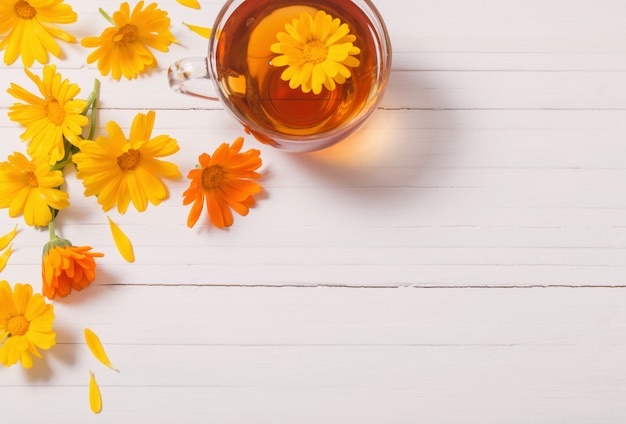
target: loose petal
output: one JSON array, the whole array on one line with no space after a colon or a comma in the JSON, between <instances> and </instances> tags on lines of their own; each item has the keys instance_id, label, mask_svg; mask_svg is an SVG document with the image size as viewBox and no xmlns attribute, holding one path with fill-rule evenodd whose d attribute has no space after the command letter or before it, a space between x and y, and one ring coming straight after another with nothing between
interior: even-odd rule
<instances>
[{"instance_id":1,"label":"loose petal","mask_svg":"<svg viewBox=\"0 0 626 424\"><path fill-rule=\"evenodd\" d=\"M187 7L188 7L196 9L200 9L200 5L198 1L199 0L177 0L177 2Z\"/></svg>"},{"instance_id":2,"label":"loose petal","mask_svg":"<svg viewBox=\"0 0 626 424\"><path fill-rule=\"evenodd\" d=\"M0 250L1 250L8 246L8 245L14 238L17 232L17 224L10 232L0 237Z\"/></svg>"},{"instance_id":3,"label":"loose petal","mask_svg":"<svg viewBox=\"0 0 626 424\"><path fill-rule=\"evenodd\" d=\"M11 244L0 255L0 272L4 269L8 261L8 260L12 253L12 244Z\"/></svg>"},{"instance_id":4,"label":"loose petal","mask_svg":"<svg viewBox=\"0 0 626 424\"><path fill-rule=\"evenodd\" d=\"M97 359L106 366L118 372L120 371L113 366L108 357L98 337L91 329L85 328L84 333L85 340L87 345L94 356Z\"/></svg>"},{"instance_id":5,"label":"loose petal","mask_svg":"<svg viewBox=\"0 0 626 424\"><path fill-rule=\"evenodd\" d=\"M190 30L203 37L209 39L212 32L211 28L194 25L183 22L183 24L187 26Z\"/></svg>"},{"instance_id":6,"label":"loose petal","mask_svg":"<svg viewBox=\"0 0 626 424\"><path fill-rule=\"evenodd\" d=\"M99 414L102 409L102 401L100 391L95 379L94 373L90 371L89 396L89 400L90 408L94 414Z\"/></svg>"},{"instance_id":7,"label":"loose petal","mask_svg":"<svg viewBox=\"0 0 626 424\"><path fill-rule=\"evenodd\" d=\"M113 222L109 216L108 218L109 224L117 248L123 258L128 262L134 262L135 259L132 245L129 238L125 234L114 221Z\"/></svg>"}]
</instances>

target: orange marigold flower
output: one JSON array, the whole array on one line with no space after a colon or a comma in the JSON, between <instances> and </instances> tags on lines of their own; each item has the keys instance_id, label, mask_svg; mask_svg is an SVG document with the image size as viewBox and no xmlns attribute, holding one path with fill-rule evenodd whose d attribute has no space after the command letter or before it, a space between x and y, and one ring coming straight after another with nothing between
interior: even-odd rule
<instances>
[{"instance_id":1,"label":"orange marigold flower","mask_svg":"<svg viewBox=\"0 0 626 424\"><path fill-rule=\"evenodd\" d=\"M42 291L43 295L52 300L58 295L60 297L65 297L73 290L79 291L88 286L95 278L96 263L94 258L105 256L101 253L97 252L90 252L91 246L72 246L57 242L56 245L51 246L47 245L49 250L44 249L44 254L42 264L42 276L43 284ZM66 242L70 243L66 240L58 239Z\"/></svg>"},{"instance_id":2,"label":"orange marigold flower","mask_svg":"<svg viewBox=\"0 0 626 424\"><path fill-rule=\"evenodd\" d=\"M232 146L227 143L222 143L215 151L212 156L206 153L199 156L199 167L190 171L187 177L191 180L189 187L183 194L183 205L193 203L187 222L188 227L193 227L197 221L202 211L204 202L206 202L208 214L211 221L218 228L230 227L234 221L231 209L244 217L255 203L252 195L257 194L262 190L262 186L250 180L260 178L260 174L255 172L262 164L259 150L253 149L240 153L243 143L243 138L239 137L233 142Z\"/></svg>"}]
</instances>

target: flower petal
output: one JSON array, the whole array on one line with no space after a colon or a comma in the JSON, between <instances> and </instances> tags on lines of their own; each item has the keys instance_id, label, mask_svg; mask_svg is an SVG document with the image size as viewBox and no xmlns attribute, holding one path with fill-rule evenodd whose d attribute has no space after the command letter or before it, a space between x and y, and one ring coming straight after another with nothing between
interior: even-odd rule
<instances>
[{"instance_id":1,"label":"flower petal","mask_svg":"<svg viewBox=\"0 0 626 424\"><path fill-rule=\"evenodd\" d=\"M177 2L187 7L189 7L195 9L200 9L200 3L197 1L199 0L177 0Z\"/></svg>"},{"instance_id":2,"label":"flower petal","mask_svg":"<svg viewBox=\"0 0 626 424\"><path fill-rule=\"evenodd\" d=\"M14 238L17 233L17 225L15 225L13 229L9 232L1 237L0 238L0 250L4 249Z\"/></svg>"},{"instance_id":3,"label":"flower petal","mask_svg":"<svg viewBox=\"0 0 626 424\"><path fill-rule=\"evenodd\" d=\"M118 250L123 258L128 262L134 262L135 258L132 244L130 240L126 235L114 221L109 217L107 217L109 222L110 229L115 243Z\"/></svg>"},{"instance_id":4,"label":"flower petal","mask_svg":"<svg viewBox=\"0 0 626 424\"><path fill-rule=\"evenodd\" d=\"M103 364L108 367L115 371L120 372L116 367L115 368L109 359L98 336L94 332L88 328L84 328L84 337L87 345L94 356L97 359Z\"/></svg>"},{"instance_id":5,"label":"flower petal","mask_svg":"<svg viewBox=\"0 0 626 424\"><path fill-rule=\"evenodd\" d=\"M187 26L190 30L204 38L209 39L212 32L212 28L204 27L190 24L183 22L183 24Z\"/></svg>"},{"instance_id":6,"label":"flower petal","mask_svg":"<svg viewBox=\"0 0 626 424\"><path fill-rule=\"evenodd\" d=\"M12 253L12 245L11 243L0 255L0 272L4 269Z\"/></svg>"},{"instance_id":7,"label":"flower petal","mask_svg":"<svg viewBox=\"0 0 626 424\"><path fill-rule=\"evenodd\" d=\"M89 403L91 411L96 414L100 413L102 409L102 401L101 394L99 388L95 379L94 373L90 371L89 396Z\"/></svg>"}]
</instances>

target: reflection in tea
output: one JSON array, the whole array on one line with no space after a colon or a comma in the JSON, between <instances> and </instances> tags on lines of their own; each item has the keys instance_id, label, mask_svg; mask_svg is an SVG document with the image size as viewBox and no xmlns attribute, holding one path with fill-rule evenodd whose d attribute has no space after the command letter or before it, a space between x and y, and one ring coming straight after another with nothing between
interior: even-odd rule
<instances>
[{"instance_id":1,"label":"reflection in tea","mask_svg":"<svg viewBox=\"0 0 626 424\"><path fill-rule=\"evenodd\" d=\"M248 120L262 128L287 135L302 136L317 134L333 129L349 121L365 107L376 99L378 89L377 82L379 70L377 66L381 42L366 15L351 2L336 2L325 0L306 1L306 5L290 4L278 1L249 0L243 2L226 21L216 41L217 45L215 59L218 81L232 106ZM349 67L349 78L342 78L338 75L335 83L325 84L318 95L299 86L291 89L289 80L282 80L281 76L287 67L273 65L271 61L281 54L272 53L271 46L278 42L277 34L286 32L285 25L291 24L305 13L315 16L319 9L346 24L353 39L355 58L345 62Z\"/></svg>"}]
</instances>

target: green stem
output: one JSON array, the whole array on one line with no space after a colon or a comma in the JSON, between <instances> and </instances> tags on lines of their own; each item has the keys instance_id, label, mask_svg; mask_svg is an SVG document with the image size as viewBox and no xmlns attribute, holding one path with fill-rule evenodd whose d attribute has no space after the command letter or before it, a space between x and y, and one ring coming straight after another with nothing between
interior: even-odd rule
<instances>
[{"instance_id":1,"label":"green stem","mask_svg":"<svg viewBox=\"0 0 626 424\"><path fill-rule=\"evenodd\" d=\"M116 26L115 22L112 19L102 8L99 8L99 11L100 13L111 25Z\"/></svg>"},{"instance_id":2,"label":"green stem","mask_svg":"<svg viewBox=\"0 0 626 424\"><path fill-rule=\"evenodd\" d=\"M87 103L85 107L82 112L82 115L86 115L88 111L92 108L94 103L95 103L99 92L100 84L99 80L95 78L94 82L94 86L92 91L89 95L87 99Z\"/></svg>"},{"instance_id":3,"label":"green stem","mask_svg":"<svg viewBox=\"0 0 626 424\"><path fill-rule=\"evenodd\" d=\"M64 169L66 165L68 165L73 162L72 161L71 155L66 155L66 158L54 164L50 169L53 170L62 170ZM69 150L69 147L65 147L68 148Z\"/></svg>"},{"instance_id":4,"label":"green stem","mask_svg":"<svg viewBox=\"0 0 626 424\"><path fill-rule=\"evenodd\" d=\"M100 86L100 82L98 79L94 79L94 85L93 90L88 99L88 103L85 112L86 115L88 109L90 109L90 131L88 137L89 140L93 140L95 134L96 126L96 113L95 115L96 102L98 97Z\"/></svg>"},{"instance_id":5,"label":"green stem","mask_svg":"<svg viewBox=\"0 0 626 424\"><path fill-rule=\"evenodd\" d=\"M58 238L55 231L54 219L50 221L48 226L49 228L49 233L50 241L54 240L54 239Z\"/></svg>"}]
</instances>

